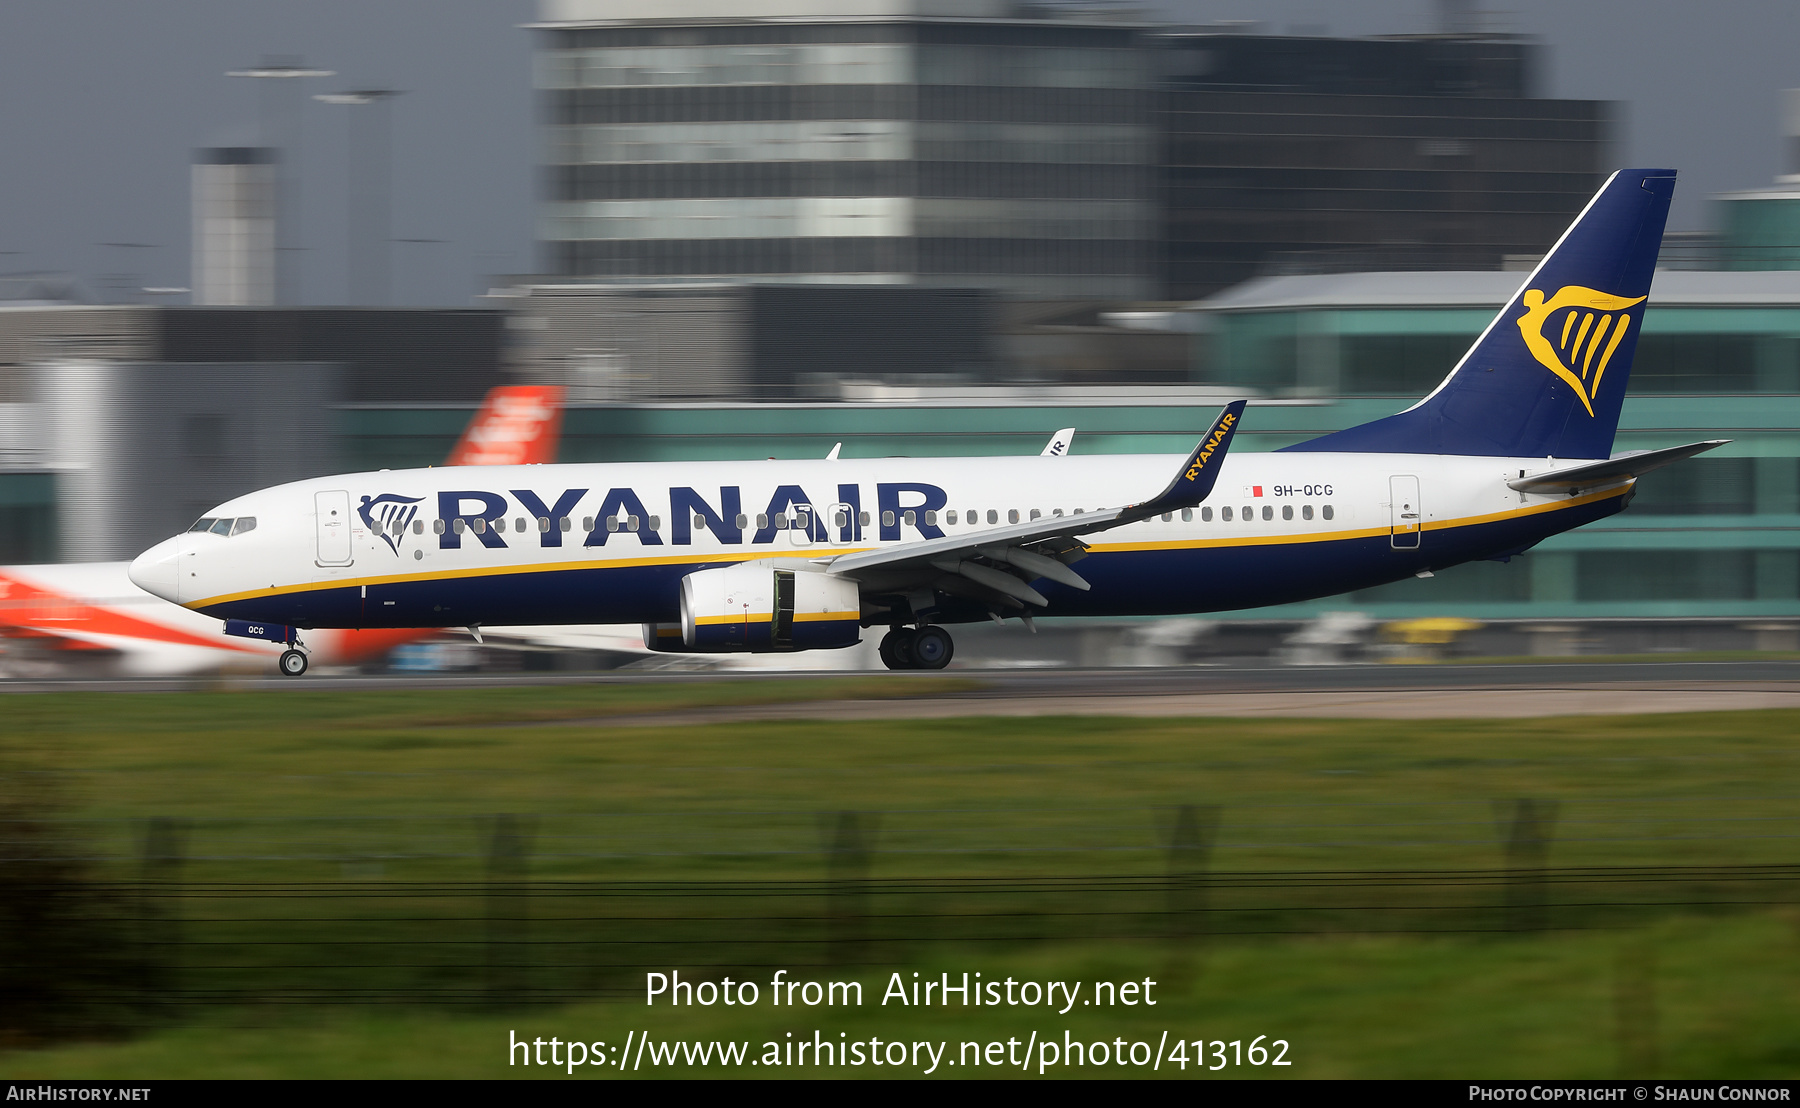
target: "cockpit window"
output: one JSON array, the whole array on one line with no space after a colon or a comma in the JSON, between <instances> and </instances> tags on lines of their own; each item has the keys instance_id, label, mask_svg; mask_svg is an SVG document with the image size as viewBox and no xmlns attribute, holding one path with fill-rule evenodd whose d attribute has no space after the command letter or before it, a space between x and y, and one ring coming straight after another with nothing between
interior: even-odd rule
<instances>
[{"instance_id":1,"label":"cockpit window","mask_svg":"<svg viewBox=\"0 0 1800 1108\"><path fill-rule=\"evenodd\" d=\"M229 518L222 518L216 520L210 530L215 534L228 536L231 532L233 520Z\"/></svg>"},{"instance_id":2,"label":"cockpit window","mask_svg":"<svg viewBox=\"0 0 1800 1108\"><path fill-rule=\"evenodd\" d=\"M190 533L203 533L211 530L217 521L214 517L206 517L198 520L188 529Z\"/></svg>"},{"instance_id":3,"label":"cockpit window","mask_svg":"<svg viewBox=\"0 0 1800 1108\"><path fill-rule=\"evenodd\" d=\"M255 529L257 521L255 517L238 517L235 521L230 533L235 536Z\"/></svg>"}]
</instances>

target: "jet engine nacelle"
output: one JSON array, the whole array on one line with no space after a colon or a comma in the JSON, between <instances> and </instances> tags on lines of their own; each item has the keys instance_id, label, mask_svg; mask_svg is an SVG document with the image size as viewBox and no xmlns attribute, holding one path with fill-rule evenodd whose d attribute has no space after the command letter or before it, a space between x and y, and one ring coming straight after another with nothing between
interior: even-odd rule
<instances>
[{"instance_id":1,"label":"jet engine nacelle","mask_svg":"<svg viewBox=\"0 0 1800 1108\"><path fill-rule=\"evenodd\" d=\"M784 569L759 561L692 573L683 578L681 598L681 648L696 652L774 652L851 647L860 641L860 598L857 583L819 571ZM654 649L674 649L660 644Z\"/></svg>"}]
</instances>

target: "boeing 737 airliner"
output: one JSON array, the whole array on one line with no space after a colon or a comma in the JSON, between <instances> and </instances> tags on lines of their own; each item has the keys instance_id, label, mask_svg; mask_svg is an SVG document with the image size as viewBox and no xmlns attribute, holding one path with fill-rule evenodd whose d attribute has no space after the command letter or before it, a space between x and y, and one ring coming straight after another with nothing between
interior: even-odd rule
<instances>
[{"instance_id":1,"label":"boeing 737 airliner","mask_svg":"<svg viewBox=\"0 0 1800 1108\"><path fill-rule=\"evenodd\" d=\"M1716 441L1613 457L1611 450L1673 188L1673 171L1635 168L1613 175L1434 392L1402 413L1271 453L1227 455L1245 405L1234 401L1189 455L594 464L372 472L282 485L219 505L197 529L158 544L132 563L131 578L145 590L226 622L225 633L283 642L282 672L305 672L305 629L642 622L647 643L666 651L790 651L849 647L867 626L887 626L881 656L891 668L942 668L954 651L944 625L1042 614L1108 616L1216 612L1319 597L1523 551L1547 537L1623 510L1640 474L1722 444ZM252 516L253 531L219 524Z\"/></svg>"}]
</instances>

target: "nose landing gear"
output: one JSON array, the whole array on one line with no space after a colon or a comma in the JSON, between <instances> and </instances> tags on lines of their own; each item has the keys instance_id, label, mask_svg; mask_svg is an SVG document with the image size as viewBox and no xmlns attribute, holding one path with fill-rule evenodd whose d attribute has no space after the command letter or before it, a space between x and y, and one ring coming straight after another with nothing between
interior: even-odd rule
<instances>
[{"instance_id":1,"label":"nose landing gear","mask_svg":"<svg viewBox=\"0 0 1800 1108\"><path fill-rule=\"evenodd\" d=\"M290 648L281 655L279 661L279 669L284 676L295 677L303 675L308 667L308 660L305 654L300 650Z\"/></svg>"},{"instance_id":2,"label":"nose landing gear","mask_svg":"<svg viewBox=\"0 0 1800 1108\"><path fill-rule=\"evenodd\" d=\"M952 638L944 629L933 625L915 629L896 626L880 641L879 652L883 663L891 670L913 669L938 670L945 668L954 656L954 644Z\"/></svg>"}]
</instances>

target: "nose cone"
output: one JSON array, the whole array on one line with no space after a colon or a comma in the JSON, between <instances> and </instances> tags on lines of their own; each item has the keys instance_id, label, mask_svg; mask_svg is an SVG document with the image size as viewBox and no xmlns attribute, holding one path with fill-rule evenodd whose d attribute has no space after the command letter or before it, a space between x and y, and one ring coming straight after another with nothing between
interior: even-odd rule
<instances>
[{"instance_id":1,"label":"nose cone","mask_svg":"<svg viewBox=\"0 0 1800 1108\"><path fill-rule=\"evenodd\" d=\"M180 554L181 537L177 536L160 543L141 554L131 564L128 571L131 581L146 592L172 602L179 602L178 558Z\"/></svg>"}]
</instances>

